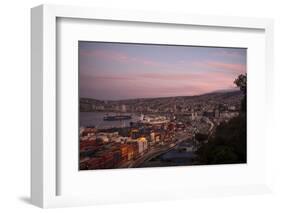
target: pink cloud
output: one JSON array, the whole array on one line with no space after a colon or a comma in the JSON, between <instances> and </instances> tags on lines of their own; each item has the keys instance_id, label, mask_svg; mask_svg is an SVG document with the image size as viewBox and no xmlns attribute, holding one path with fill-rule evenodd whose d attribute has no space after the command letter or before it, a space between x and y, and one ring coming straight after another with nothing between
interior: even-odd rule
<instances>
[{"instance_id":1,"label":"pink cloud","mask_svg":"<svg viewBox=\"0 0 281 213\"><path fill-rule=\"evenodd\" d=\"M234 88L233 78L227 75L220 73L215 72L211 73L191 73L187 74L181 73L166 74L160 73L151 73L139 75L109 75L85 76L81 77L80 81L87 89L85 90L91 90L91 94L94 94L96 98L106 99L107 95L114 93L114 97L119 98L153 97L181 96L190 95L196 95L222 89ZM117 92L122 90L122 93Z\"/></svg>"},{"instance_id":2,"label":"pink cloud","mask_svg":"<svg viewBox=\"0 0 281 213\"><path fill-rule=\"evenodd\" d=\"M207 66L217 69L221 69L227 71L233 71L238 74L245 73L246 73L246 65L242 64L227 63L223 62L208 61L206 64Z\"/></svg>"},{"instance_id":3,"label":"pink cloud","mask_svg":"<svg viewBox=\"0 0 281 213\"><path fill-rule=\"evenodd\" d=\"M125 53L116 51L96 49L94 50L86 50L80 51L80 55L87 57L91 60L105 60L105 62L110 61L132 65L127 69L115 67L116 63L113 63L110 67L104 66L100 68L88 67L83 68L88 75L81 76L80 81L84 88L82 92L90 97L92 95L101 98L104 96L120 98L132 97L139 97L176 96L193 95L200 94L216 90L231 88L236 87L233 83L235 77L239 74L246 72L246 65L241 64L229 63L218 61L203 61L191 62L182 60L178 60L178 62L170 63L150 59L142 57L135 57Z\"/></svg>"},{"instance_id":4,"label":"pink cloud","mask_svg":"<svg viewBox=\"0 0 281 213\"><path fill-rule=\"evenodd\" d=\"M161 67L165 66L169 66L170 65L157 61L152 60L150 59L137 57L139 58L137 58L124 53L116 51L106 50L96 49L98 50L84 50L80 52L80 55L83 56L94 58L104 59L106 60L110 60L123 63L137 63L145 65L154 66L161 66Z\"/></svg>"},{"instance_id":5,"label":"pink cloud","mask_svg":"<svg viewBox=\"0 0 281 213\"><path fill-rule=\"evenodd\" d=\"M127 76L117 75L119 76L113 75L100 75L96 76L92 76L92 78L94 78L96 80L109 81L107 80L112 81L129 81L136 80L136 77L131 76Z\"/></svg>"},{"instance_id":6,"label":"pink cloud","mask_svg":"<svg viewBox=\"0 0 281 213\"><path fill-rule=\"evenodd\" d=\"M187 73L180 73L166 74L156 73L144 74L139 77L148 79L145 81L152 81L156 85L164 85L163 88L169 88L173 87L179 92L185 92L189 94L198 94L216 90L225 89L235 88L234 81L233 77L225 73L211 72L189 72Z\"/></svg>"},{"instance_id":7,"label":"pink cloud","mask_svg":"<svg viewBox=\"0 0 281 213\"><path fill-rule=\"evenodd\" d=\"M196 72L188 71L190 72L182 73L173 73L169 74L157 73L148 73L140 75L139 76L139 77L144 78L159 80L172 81L184 81L192 83L193 82L211 82L213 81L222 83L229 82L233 82L234 78L225 73L211 72L212 71L206 72Z\"/></svg>"},{"instance_id":8,"label":"pink cloud","mask_svg":"<svg viewBox=\"0 0 281 213\"><path fill-rule=\"evenodd\" d=\"M229 63L217 61L208 61L200 62L196 61L198 62L193 62L193 66L200 68L202 68L209 71L211 70L215 71L219 71L224 72L228 74L236 74L234 75L245 74L246 72L246 66L245 64L233 63Z\"/></svg>"},{"instance_id":9,"label":"pink cloud","mask_svg":"<svg viewBox=\"0 0 281 213\"><path fill-rule=\"evenodd\" d=\"M138 64L150 66L155 67L159 67L167 69L184 69L185 66L192 66L196 68L213 69L220 71L228 71L230 75L231 74L237 74L246 73L246 65L242 64L229 63L216 61L210 61L196 62L190 63L189 61L186 65L185 61L181 60L178 64L173 64L151 60L152 59L138 57L138 58L134 57L122 52L107 50L95 49L97 50L84 50L79 53L83 56L88 56L88 57L101 59L115 61L121 63L130 63L135 65ZM232 54L226 51L225 50L225 54ZM233 53L233 54L237 54L238 53Z\"/></svg>"}]
</instances>

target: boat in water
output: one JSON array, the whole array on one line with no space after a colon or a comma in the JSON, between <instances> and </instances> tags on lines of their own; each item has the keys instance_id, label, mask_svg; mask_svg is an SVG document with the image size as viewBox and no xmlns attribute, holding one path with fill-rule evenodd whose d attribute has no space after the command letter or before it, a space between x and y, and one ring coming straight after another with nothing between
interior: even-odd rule
<instances>
[{"instance_id":1,"label":"boat in water","mask_svg":"<svg viewBox=\"0 0 281 213\"><path fill-rule=\"evenodd\" d=\"M115 121L128 120L132 119L132 116L130 115L107 115L103 117L103 120L106 121Z\"/></svg>"}]
</instances>

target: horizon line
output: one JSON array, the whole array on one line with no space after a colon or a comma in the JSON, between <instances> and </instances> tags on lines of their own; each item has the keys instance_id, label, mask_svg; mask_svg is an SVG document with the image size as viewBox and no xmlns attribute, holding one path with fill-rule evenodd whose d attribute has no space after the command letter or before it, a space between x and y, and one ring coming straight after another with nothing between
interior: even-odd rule
<instances>
[{"instance_id":1,"label":"horizon line","mask_svg":"<svg viewBox=\"0 0 281 213\"><path fill-rule=\"evenodd\" d=\"M92 99L100 101L126 101L130 100L145 99L149 99L164 98L168 98L185 97L192 97L205 95L215 93L224 93L231 92L240 91L239 87L231 89L228 89L216 90L199 94L193 95L187 95L171 96L149 97L145 98L147 97L134 98L120 99L115 100L113 99L100 99L88 97L79 97L79 99Z\"/></svg>"}]
</instances>

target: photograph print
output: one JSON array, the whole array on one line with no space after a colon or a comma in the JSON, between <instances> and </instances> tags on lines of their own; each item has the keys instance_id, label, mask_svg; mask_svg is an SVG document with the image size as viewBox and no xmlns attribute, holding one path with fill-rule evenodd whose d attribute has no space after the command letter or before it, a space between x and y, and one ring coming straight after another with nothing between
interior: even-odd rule
<instances>
[{"instance_id":1,"label":"photograph print","mask_svg":"<svg viewBox=\"0 0 281 213\"><path fill-rule=\"evenodd\" d=\"M247 98L247 77L246 73L247 61L247 49L245 48L150 44L80 41L78 45L79 73L79 170L89 170L157 167L235 164L247 163L247 112L246 108Z\"/></svg>"}]
</instances>

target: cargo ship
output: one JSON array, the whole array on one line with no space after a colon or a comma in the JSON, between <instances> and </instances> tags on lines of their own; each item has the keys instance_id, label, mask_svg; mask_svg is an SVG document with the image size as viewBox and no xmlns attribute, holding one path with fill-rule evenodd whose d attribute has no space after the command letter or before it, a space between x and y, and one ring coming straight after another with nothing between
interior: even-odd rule
<instances>
[{"instance_id":1,"label":"cargo ship","mask_svg":"<svg viewBox=\"0 0 281 213\"><path fill-rule=\"evenodd\" d=\"M130 115L107 115L103 117L103 120L106 121L117 121L124 120L128 120L132 119L132 116Z\"/></svg>"}]
</instances>

